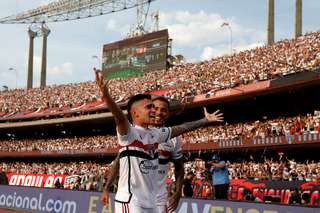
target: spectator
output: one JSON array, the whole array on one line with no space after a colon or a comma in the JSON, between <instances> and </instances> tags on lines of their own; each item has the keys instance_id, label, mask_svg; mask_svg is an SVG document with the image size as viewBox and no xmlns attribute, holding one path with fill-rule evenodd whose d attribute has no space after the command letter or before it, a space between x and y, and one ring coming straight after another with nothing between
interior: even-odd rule
<instances>
[{"instance_id":1,"label":"spectator","mask_svg":"<svg viewBox=\"0 0 320 213\"><path fill-rule=\"evenodd\" d=\"M189 172L186 176L183 182L183 186L182 190L184 198L185 197L189 197L190 199L193 195L192 181L194 176L195 175L191 172Z\"/></svg>"},{"instance_id":2,"label":"spectator","mask_svg":"<svg viewBox=\"0 0 320 213\"><path fill-rule=\"evenodd\" d=\"M289 198L289 204L292 205L301 205L301 195L299 191L300 190L296 188L292 190L291 191Z\"/></svg>"},{"instance_id":3,"label":"spectator","mask_svg":"<svg viewBox=\"0 0 320 213\"><path fill-rule=\"evenodd\" d=\"M208 163L212 166L212 182L214 187L215 193L215 198L218 199L228 199L228 192L230 180L229 179L229 172L226 164L225 161L220 160L220 157L216 154L214 154L212 158L212 161Z\"/></svg>"}]
</instances>

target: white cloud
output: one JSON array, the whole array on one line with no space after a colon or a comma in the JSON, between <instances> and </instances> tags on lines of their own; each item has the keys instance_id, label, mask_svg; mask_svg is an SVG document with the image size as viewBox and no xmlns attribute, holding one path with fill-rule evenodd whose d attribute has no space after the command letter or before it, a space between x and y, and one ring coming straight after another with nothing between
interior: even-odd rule
<instances>
[{"instance_id":1,"label":"white cloud","mask_svg":"<svg viewBox=\"0 0 320 213\"><path fill-rule=\"evenodd\" d=\"M173 54L182 54L187 58L191 59L187 61L196 61L209 59L226 54L230 54L230 40L232 34L233 51L238 51L254 47L261 44L257 42L264 40L264 33L257 30L246 27L239 24L235 18L226 18L221 15L222 14L206 12L202 10L195 12L179 10L181 11L166 12L160 13L160 29L169 29L169 37L173 39ZM109 19L105 26L105 30L113 32L120 33L123 37L129 30L128 20L123 20ZM223 22L227 22L231 28L221 26Z\"/></svg>"},{"instance_id":2,"label":"white cloud","mask_svg":"<svg viewBox=\"0 0 320 213\"><path fill-rule=\"evenodd\" d=\"M192 13L188 11L175 11L177 12L165 13L160 14L161 26L164 28L168 28L170 36L173 40L174 47L176 44L180 49L187 48L192 48L194 52L200 51L198 58L207 59L225 54L230 54L230 40L232 34L233 49L237 49L241 42L241 46L239 49L243 50L243 48L250 47L252 48L257 42L263 40L264 36L264 33L253 29L247 28L237 23L237 21L232 19L228 20L221 15L216 13L209 13L202 11ZM231 28L221 27L224 22L228 22Z\"/></svg>"},{"instance_id":3,"label":"white cloud","mask_svg":"<svg viewBox=\"0 0 320 213\"><path fill-rule=\"evenodd\" d=\"M72 76L73 72L73 64L69 62L66 62L59 66L56 66L48 69L48 75L52 75L50 77L52 80L58 78L63 78Z\"/></svg>"},{"instance_id":4,"label":"white cloud","mask_svg":"<svg viewBox=\"0 0 320 213\"><path fill-rule=\"evenodd\" d=\"M260 47L264 45L264 43L260 42L256 42L258 43L252 43L247 45L243 44L244 45L240 44L235 48L236 52L247 50L257 48L255 47Z\"/></svg>"},{"instance_id":5,"label":"white cloud","mask_svg":"<svg viewBox=\"0 0 320 213\"><path fill-rule=\"evenodd\" d=\"M105 29L107 32L110 31L116 32L121 34L122 37L126 35L128 34L126 33L128 33L130 29L130 25L128 24L123 23L120 21L115 20L113 19L109 19L106 24L105 27Z\"/></svg>"},{"instance_id":6,"label":"white cloud","mask_svg":"<svg viewBox=\"0 0 320 213\"><path fill-rule=\"evenodd\" d=\"M201 55L201 60L208 60L214 57L214 49L211 47L205 47L203 50L202 54Z\"/></svg>"},{"instance_id":7,"label":"white cloud","mask_svg":"<svg viewBox=\"0 0 320 213\"><path fill-rule=\"evenodd\" d=\"M220 14L212 13L208 13L201 11L194 13L187 11L179 11L175 12L169 13L164 13L160 14L161 26L169 29L170 36L172 37L174 42L179 45L194 47L217 43L222 42L225 38L225 34L229 33L221 28L221 24L227 21ZM232 25L236 25L234 22Z\"/></svg>"}]
</instances>

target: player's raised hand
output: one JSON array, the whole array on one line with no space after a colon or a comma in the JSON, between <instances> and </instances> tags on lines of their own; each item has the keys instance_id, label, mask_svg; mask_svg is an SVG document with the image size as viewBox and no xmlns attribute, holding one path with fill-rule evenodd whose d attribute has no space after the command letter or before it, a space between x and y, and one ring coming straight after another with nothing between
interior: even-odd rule
<instances>
[{"instance_id":1,"label":"player's raised hand","mask_svg":"<svg viewBox=\"0 0 320 213\"><path fill-rule=\"evenodd\" d=\"M99 89L103 92L104 92L107 85L107 81L104 80L101 70L97 70L95 67L94 69L96 82L99 87Z\"/></svg>"},{"instance_id":2,"label":"player's raised hand","mask_svg":"<svg viewBox=\"0 0 320 213\"><path fill-rule=\"evenodd\" d=\"M224 120L223 113L220 113L220 110L217 110L213 113L212 114L208 113L206 108L204 106L204 110L205 118L210 122L223 122Z\"/></svg>"}]
</instances>

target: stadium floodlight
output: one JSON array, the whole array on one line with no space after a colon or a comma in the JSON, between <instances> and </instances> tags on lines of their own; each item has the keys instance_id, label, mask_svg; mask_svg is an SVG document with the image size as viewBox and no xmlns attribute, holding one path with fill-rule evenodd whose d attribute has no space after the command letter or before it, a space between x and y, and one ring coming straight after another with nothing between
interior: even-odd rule
<instances>
[{"instance_id":1,"label":"stadium floodlight","mask_svg":"<svg viewBox=\"0 0 320 213\"><path fill-rule=\"evenodd\" d=\"M221 25L222 29L223 27L227 27L229 29L230 35L230 54L234 53L233 52L233 43L232 45L233 41L232 30L231 25L227 22L223 22Z\"/></svg>"},{"instance_id":2,"label":"stadium floodlight","mask_svg":"<svg viewBox=\"0 0 320 213\"><path fill-rule=\"evenodd\" d=\"M46 5L41 6L30 10L6 17L0 19L0 23L5 24L27 24L40 23L55 22L73 20L98 16L115 12L140 6L151 2L156 0L142 0L138 1L134 0L60 0L58 1L54 1Z\"/></svg>"},{"instance_id":3,"label":"stadium floodlight","mask_svg":"<svg viewBox=\"0 0 320 213\"><path fill-rule=\"evenodd\" d=\"M92 55L92 59L96 60L98 62L98 66L100 70L101 63L102 65L100 57L96 55Z\"/></svg>"}]
</instances>

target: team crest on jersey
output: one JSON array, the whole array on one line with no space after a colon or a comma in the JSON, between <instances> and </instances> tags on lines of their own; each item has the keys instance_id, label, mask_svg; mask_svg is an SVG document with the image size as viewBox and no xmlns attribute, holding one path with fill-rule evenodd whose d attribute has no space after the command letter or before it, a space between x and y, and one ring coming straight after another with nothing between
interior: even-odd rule
<instances>
[{"instance_id":1,"label":"team crest on jersey","mask_svg":"<svg viewBox=\"0 0 320 213\"><path fill-rule=\"evenodd\" d=\"M155 165L151 162L153 161L148 160L144 160L142 161L141 161L139 165L139 170L140 168L141 173L145 174L149 174L149 171L152 170L156 170L158 169L158 165Z\"/></svg>"},{"instance_id":2,"label":"team crest on jersey","mask_svg":"<svg viewBox=\"0 0 320 213\"><path fill-rule=\"evenodd\" d=\"M149 154L153 159L155 155L158 151L157 148L158 148L158 144L149 144L145 146L145 151L148 151Z\"/></svg>"}]
</instances>

